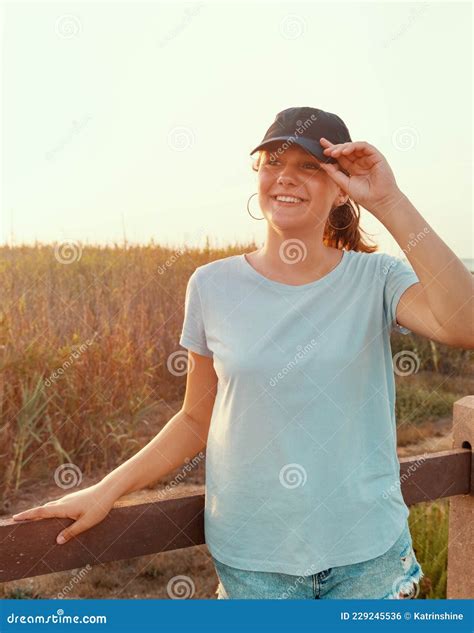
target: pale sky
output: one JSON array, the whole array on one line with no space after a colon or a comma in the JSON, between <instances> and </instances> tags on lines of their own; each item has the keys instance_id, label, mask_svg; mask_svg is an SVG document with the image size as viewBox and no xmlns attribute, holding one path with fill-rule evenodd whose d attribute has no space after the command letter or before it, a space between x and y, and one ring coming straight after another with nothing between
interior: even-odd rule
<instances>
[{"instance_id":1,"label":"pale sky","mask_svg":"<svg viewBox=\"0 0 474 633\"><path fill-rule=\"evenodd\" d=\"M197 245L206 233L217 247L233 241L264 240L265 226L247 215L246 201L257 189L249 154L281 109L296 106L311 106L337 113L347 124L353 140L369 141L385 155L395 174L399 186L445 242L462 258L473 257L472 202L472 24L470 3L400 3L149 2L3 4L2 39L2 172L0 242L9 243L53 242L67 239L92 243L122 242L125 229L129 242ZM373 234L382 251L397 254L401 250L388 232L369 212L363 209L361 226Z\"/></svg>"}]
</instances>

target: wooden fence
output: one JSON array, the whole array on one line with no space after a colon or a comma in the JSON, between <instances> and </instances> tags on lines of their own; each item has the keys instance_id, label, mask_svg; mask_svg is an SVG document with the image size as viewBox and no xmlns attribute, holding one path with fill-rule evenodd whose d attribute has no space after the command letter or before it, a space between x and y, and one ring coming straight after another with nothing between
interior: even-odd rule
<instances>
[{"instance_id":1,"label":"wooden fence","mask_svg":"<svg viewBox=\"0 0 474 633\"><path fill-rule=\"evenodd\" d=\"M29 577L113 561L204 544L204 487L192 494L175 491L164 500L162 492L151 493L144 501L117 501L105 520L63 545L56 545L55 538L59 531L71 523L70 519L54 518L17 523L11 519L0 520L0 582ZM474 466L472 447L474 442L474 396L466 396L455 403L453 410L453 444L451 450L400 459L400 480L403 496L408 505L450 497L449 525L447 598L470 599L474 597Z\"/></svg>"}]
</instances>

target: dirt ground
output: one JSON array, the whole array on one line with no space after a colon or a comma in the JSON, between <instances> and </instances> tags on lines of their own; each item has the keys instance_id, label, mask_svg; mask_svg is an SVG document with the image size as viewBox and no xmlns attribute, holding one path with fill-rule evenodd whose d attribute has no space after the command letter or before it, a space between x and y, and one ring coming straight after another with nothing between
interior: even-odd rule
<instances>
[{"instance_id":1,"label":"dirt ground","mask_svg":"<svg viewBox=\"0 0 474 633\"><path fill-rule=\"evenodd\" d=\"M452 417L444 417L433 421L428 421L417 426L415 431L412 429L400 429L398 433L398 444L397 453L399 458L414 455L420 455L424 453L431 453L452 449Z\"/></svg>"}]
</instances>

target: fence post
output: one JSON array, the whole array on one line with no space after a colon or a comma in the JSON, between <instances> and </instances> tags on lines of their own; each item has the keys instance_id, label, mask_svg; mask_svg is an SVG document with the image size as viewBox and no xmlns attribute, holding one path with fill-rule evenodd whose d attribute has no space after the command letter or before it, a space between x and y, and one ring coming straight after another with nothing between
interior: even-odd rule
<instances>
[{"instance_id":1,"label":"fence post","mask_svg":"<svg viewBox=\"0 0 474 633\"><path fill-rule=\"evenodd\" d=\"M449 501L448 561L447 572L447 599L472 599L474 595L474 558L472 554L472 548L474 541L474 484L473 459L471 455L471 467L470 494L452 496ZM474 396L466 396L455 402L453 409L453 441L452 448L474 448Z\"/></svg>"}]
</instances>

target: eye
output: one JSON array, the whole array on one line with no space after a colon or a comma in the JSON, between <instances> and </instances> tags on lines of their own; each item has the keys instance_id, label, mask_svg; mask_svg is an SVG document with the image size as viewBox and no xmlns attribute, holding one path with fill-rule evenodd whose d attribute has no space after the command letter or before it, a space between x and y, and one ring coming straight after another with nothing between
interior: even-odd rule
<instances>
[{"instance_id":1,"label":"eye","mask_svg":"<svg viewBox=\"0 0 474 633\"><path fill-rule=\"evenodd\" d=\"M305 162L304 167L308 167L315 169L319 169L319 165L318 165L314 163L306 163Z\"/></svg>"},{"instance_id":2,"label":"eye","mask_svg":"<svg viewBox=\"0 0 474 633\"><path fill-rule=\"evenodd\" d=\"M273 158L269 158L267 162L267 164L272 165L274 165L278 163L278 161L277 160Z\"/></svg>"}]
</instances>

